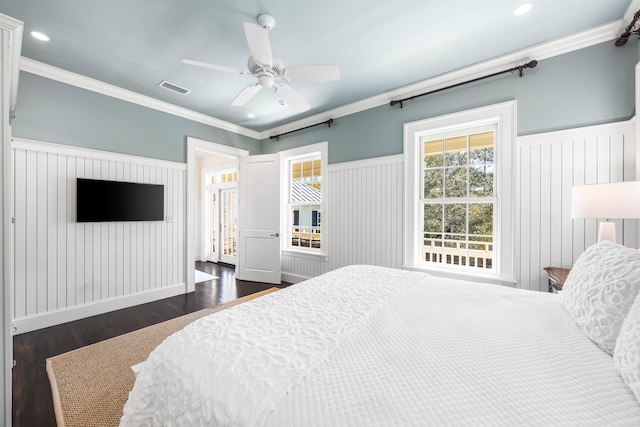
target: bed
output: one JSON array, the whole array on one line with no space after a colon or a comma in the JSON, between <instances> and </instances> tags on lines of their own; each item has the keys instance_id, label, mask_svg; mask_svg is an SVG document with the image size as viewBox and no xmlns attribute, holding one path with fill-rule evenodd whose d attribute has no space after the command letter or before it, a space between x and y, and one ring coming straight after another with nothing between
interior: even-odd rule
<instances>
[{"instance_id":1,"label":"bed","mask_svg":"<svg viewBox=\"0 0 640 427\"><path fill-rule=\"evenodd\" d=\"M157 347L142 366L124 409L121 426L330 426L425 426L436 425L511 426L640 426L640 405L634 393L633 374L623 375L615 358L587 333L559 295L435 277L421 273L370 266L348 266L193 322ZM640 301L634 307L638 321L624 324L636 295L627 296L618 331L628 329L627 340L638 332L635 323L640 322ZM564 287L580 279L578 261ZM631 372L640 361L622 351ZM574 296L580 294L580 285L573 284ZM640 276L640 252L636 251L638 272ZM631 292L640 290L639 282Z\"/></svg>"}]
</instances>

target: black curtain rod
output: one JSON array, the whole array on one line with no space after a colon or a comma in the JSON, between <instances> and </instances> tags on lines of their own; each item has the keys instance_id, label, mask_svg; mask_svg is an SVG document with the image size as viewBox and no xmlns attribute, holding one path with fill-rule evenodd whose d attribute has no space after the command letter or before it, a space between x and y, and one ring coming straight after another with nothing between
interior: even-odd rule
<instances>
[{"instance_id":1,"label":"black curtain rod","mask_svg":"<svg viewBox=\"0 0 640 427\"><path fill-rule=\"evenodd\" d=\"M403 108L403 103L406 101L412 100L420 97L456 87L488 78L507 73L512 73L519 70L519 76L522 77L523 75L523 70L527 68L535 68L537 65L537 60L532 60L525 64L518 66L502 71L498 72L488 75L480 77L467 81L455 84L428 92L416 95L398 100L392 100L390 103L391 106L400 105L400 108Z\"/></svg>"},{"instance_id":2,"label":"black curtain rod","mask_svg":"<svg viewBox=\"0 0 640 427\"><path fill-rule=\"evenodd\" d=\"M329 128L334 121L333 119L327 119L329 120L323 122L308 126L298 129L287 132L280 134L270 136L269 138L279 140L280 137L289 134L303 130L313 127L321 125L327 125Z\"/></svg>"}]
</instances>

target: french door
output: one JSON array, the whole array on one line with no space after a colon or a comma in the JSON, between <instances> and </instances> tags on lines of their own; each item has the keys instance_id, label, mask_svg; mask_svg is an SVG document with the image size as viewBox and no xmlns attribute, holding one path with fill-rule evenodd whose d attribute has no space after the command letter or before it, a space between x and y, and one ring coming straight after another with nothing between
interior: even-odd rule
<instances>
[{"instance_id":1,"label":"french door","mask_svg":"<svg viewBox=\"0 0 640 427\"><path fill-rule=\"evenodd\" d=\"M219 249L220 261L235 265L237 257L237 202L237 192L234 187L229 189L223 189L219 190L219 210L220 216L219 235L220 251Z\"/></svg>"},{"instance_id":2,"label":"french door","mask_svg":"<svg viewBox=\"0 0 640 427\"><path fill-rule=\"evenodd\" d=\"M205 252L207 261L214 262L222 262L234 265L237 263L237 238L238 197L235 186L228 186L223 184L223 186L212 186L208 187L207 196L208 207L205 211L206 219L205 233L207 234L206 242L207 248Z\"/></svg>"}]
</instances>

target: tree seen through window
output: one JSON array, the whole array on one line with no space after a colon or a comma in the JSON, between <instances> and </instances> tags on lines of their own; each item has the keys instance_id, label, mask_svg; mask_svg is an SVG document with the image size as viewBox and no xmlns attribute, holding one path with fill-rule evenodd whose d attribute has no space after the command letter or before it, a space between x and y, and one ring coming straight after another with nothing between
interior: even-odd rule
<instances>
[{"instance_id":1,"label":"tree seen through window","mask_svg":"<svg viewBox=\"0 0 640 427\"><path fill-rule=\"evenodd\" d=\"M453 264L462 266L489 269L493 268L493 230L495 197L494 182L494 131L470 133L439 139L432 139L423 143L423 170L424 174L423 193L424 216L423 255L426 262Z\"/></svg>"}]
</instances>

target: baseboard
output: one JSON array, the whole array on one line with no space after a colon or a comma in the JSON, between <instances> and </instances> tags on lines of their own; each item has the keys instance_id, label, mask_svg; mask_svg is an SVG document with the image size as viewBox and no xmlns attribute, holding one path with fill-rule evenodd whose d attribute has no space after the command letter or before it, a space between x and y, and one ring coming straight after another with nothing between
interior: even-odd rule
<instances>
[{"instance_id":1,"label":"baseboard","mask_svg":"<svg viewBox=\"0 0 640 427\"><path fill-rule=\"evenodd\" d=\"M40 329L97 315L174 296L184 294L186 288L184 282L167 287L115 298L79 306L72 307L13 320L13 335L16 335Z\"/></svg>"},{"instance_id":2,"label":"baseboard","mask_svg":"<svg viewBox=\"0 0 640 427\"><path fill-rule=\"evenodd\" d=\"M282 272L281 275L281 281L293 284L301 282L306 280L310 278L308 277L292 273Z\"/></svg>"}]
</instances>

